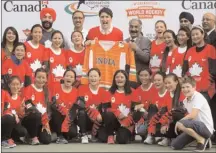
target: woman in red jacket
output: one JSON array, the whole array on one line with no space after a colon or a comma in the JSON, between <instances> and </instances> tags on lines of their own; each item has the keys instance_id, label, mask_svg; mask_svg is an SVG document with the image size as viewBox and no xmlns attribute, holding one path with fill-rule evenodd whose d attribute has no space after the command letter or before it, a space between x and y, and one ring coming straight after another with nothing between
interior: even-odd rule
<instances>
[{"instance_id":1,"label":"woman in red jacket","mask_svg":"<svg viewBox=\"0 0 216 153\"><path fill-rule=\"evenodd\" d=\"M57 133L57 139L56 143L61 144L66 144L68 143L68 139L70 139L77 136L77 132L76 117L76 113L72 108L77 99L78 95L78 90L74 87L71 85L75 82L76 76L76 75L75 71L71 69L67 69L63 75L63 78L61 82L57 84L51 92L52 102L52 115L50 123L52 130Z\"/></svg>"},{"instance_id":2,"label":"woman in red jacket","mask_svg":"<svg viewBox=\"0 0 216 153\"><path fill-rule=\"evenodd\" d=\"M148 114L149 120L150 118L148 129L148 133L147 137L144 142L144 143L148 144L152 144L156 141L161 140L159 138L154 136L156 133L156 124L160 122L159 121L162 115L166 113L171 104L172 100L172 99L169 92L167 90L165 86L164 80L166 76L164 72L158 71L154 76L154 86L156 87L157 91L156 93L151 96L153 96L153 100L149 107Z\"/></svg>"},{"instance_id":3,"label":"woman in red jacket","mask_svg":"<svg viewBox=\"0 0 216 153\"><path fill-rule=\"evenodd\" d=\"M164 81L165 83L166 88L170 94L172 100L171 104L167 107L168 109L168 111L161 117L159 121L160 123L160 131L158 131L158 135L162 134L163 138L162 141L158 142L159 145L166 146L170 145L170 142L171 138L175 138L177 136L174 131L175 126L176 122L183 118L185 115L187 111L183 106L184 95L182 94L181 89L180 83L177 75L173 73L171 73L166 76Z\"/></svg>"},{"instance_id":4,"label":"woman in red jacket","mask_svg":"<svg viewBox=\"0 0 216 153\"><path fill-rule=\"evenodd\" d=\"M121 144L125 144L129 142L134 131L134 124L133 113L135 105L139 103L136 100L136 96L135 98L133 93L133 89L130 88L128 76L125 70L117 70L114 75L113 80L113 82L111 88L109 89L109 93L107 97L107 102L109 102L109 108L107 108L107 112L104 115L104 122L106 130L108 136L107 143L110 144L114 144L114 131L116 131L116 141Z\"/></svg>"},{"instance_id":5,"label":"woman in red jacket","mask_svg":"<svg viewBox=\"0 0 216 153\"><path fill-rule=\"evenodd\" d=\"M76 73L77 77L77 81L76 81L75 85L77 88L80 84L80 82L82 75L82 69L84 62L85 48L83 44L83 40L84 40L82 33L83 32L78 31L74 31L71 36L71 40L73 44L72 48L71 49L66 51L66 61L67 67L71 67Z\"/></svg>"},{"instance_id":6,"label":"woman in red jacket","mask_svg":"<svg viewBox=\"0 0 216 153\"><path fill-rule=\"evenodd\" d=\"M49 110L48 93L47 88L45 84L47 83L47 75L46 71L42 68L40 68L35 71L35 78L34 83L29 86L25 90L25 116L22 121L22 125L26 128L28 132L30 137L30 142L28 142L32 145L37 145L41 143L45 144L49 144L51 141L51 134L49 124L49 119L48 112L49 114L48 108Z\"/></svg>"},{"instance_id":7,"label":"woman in red jacket","mask_svg":"<svg viewBox=\"0 0 216 153\"><path fill-rule=\"evenodd\" d=\"M105 134L104 130L101 125L102 123L102 114L101 105L105 100L107 94L107 90L106 92L105 89L100 87L100 79L101 73L99 69L97 68L93 68L91 69L90 69L87 75L88 75L88 80L89 84L80 86L78 90L79 90L79 99L77 103L78 104L79 103L78 122L78 124L80 128L80 132L82 136L81 138L81 142L84 143L88 143L88 139L87 134L88 131L91 131L91 139L92 141L96 141L97 139L103 142L107 140L106 134Z\"/></svg>"},{"instance_id":8,"label":"woman in red jacket","mask_svg":"<svg viewBox=\"0 0 216 153\"><path fill-rule=\"evenodd\" d=\"M161 69L160 68L160 67L162 59L162 55L166 46L165 42L164 41L163 34L166 30L167 28L166 23L162 20L158 20L155 24L156 39L152 41L151 52L150 57L151 57L149 65L151 70L153 73L154 74Z\"/></svg>"},{"instance_id":9,"label":"woman in red jacket","mask_svg":"<svg viewBox=\"0 0 216 153\"><path fill-rule=\"evenodd\" d=\"M2 70L3 88L9 89L8 88L8 80L10 76L15 75L19 77L21 81L21 85L22 87L26 87L30 85L31 83L31 71L30 67L24 58L25 57L25 53L26 49L24 44L19 42L20 43L15 44L14 48L13 49L12 54L10 59L5 60L4 64L2 66Z\"/></svg>"},{"instance_id":10,"label":"woman in red jacket","mask_svg":"<svg viewBox=\"0 0 216 153\"><path fill-rule=\"evenodd\" d=\"M21 86L21 82L18 76L12 76L9 81L9 89L10 89L9 93L7 92L3 92L2 97L2 102L4 103L3 114L1 120L3 121L1 122L2 128L2 146L5 148L12 148L16 146L16 144L14 143L14 139L15 141L17 140L21 137L24 137L27 133L26 129L21 125L21 120L24 114L24 107L22 98L19 95L19 91Z\"/></svg>"},{"instance_id":11,"label":"woman in red jacket","mask_svg":"<svg viewBox=\"0 0 216 153\"><path fill-rule=\"evenodd\" d=\"M41 44L40 45L40 40L41 40L43 35L42 32L42 26L40 24L36 24L32 26L30 35L32 36L32 40L27 41L24 43L26 47L26 55L25 53L26 60L28 63L32 71L32 76L30 77L34 78L34 74L37 69L42 67L42 65L44 58L44 51L45 47Z\"/></svg>"}]
</instances>

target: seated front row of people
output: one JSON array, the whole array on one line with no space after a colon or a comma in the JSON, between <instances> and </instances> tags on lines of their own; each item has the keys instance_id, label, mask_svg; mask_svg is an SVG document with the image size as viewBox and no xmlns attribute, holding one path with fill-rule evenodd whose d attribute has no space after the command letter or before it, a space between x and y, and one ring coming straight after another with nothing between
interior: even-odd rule
<instances>
[{"instance_id":1,"label":"seated front row of people","mask_svg":"<svg viewBox=\"0 0 216 153\"><path fill-rule=\"evenodd\" d=\"M76 79L76 73L71 68L65 71L63 79L49 92L46 87L47 79L47 72L42 68L36 69L34 83L26 88L24 92L24 97L19 97L19 90L21 86L21 82L18 77L14 76L10 78L11 80L9 84L10 91L8 93L2 89L2 108L4 108L2 116L2 143L5 148L11 148L16 146L13 140L26 140L26 134L30 138L29 143L35 145L40 143L47 144L51 143L51 131L57 133L57 138L56 143L66 144L70 139L80 136L82 143L89 143L88 135L91 134L91 141L107 142L109 144L114 144L116 142L122 144L128 144L136 134L142 136L144 143L151 144L155 142L163 146L168 146L171 142L171 138L176 138L172 143L173 148L178 149L183 147L176 146L178 139L177 134L174 130L178 129L193 137L191 130L185 130L186 125L184 125L182 120L187 119L195 119L201 108L203 111L209 108L204 104L197 109L195 114L190 115L191 109L186 102L188 98L188 93L186 89L188 84L183 81L183 88L181 93L181 87L177 76L173 73L166 75L161 72L157 72L153 77L153 84L152 81L152 72L148 69L144 69L137 73L141 83L140 87L135 90L130 87L128 75L124 70L119 70L114 74L112 87L107 91L100 87L100 78L101 74L98 68L94 68L90 69L87 75L89 81L89 85L83 85L76 89L73 85ZM205 147L213 131L213 124L210 109L205 119L209 132L204 129L204 135L201 130L200 138L196 135L194 138L198 141L198 148L201 144ZM206 103L202 97L201 103ZM202 123L203 117L198 117ZM116 136L116 141L114 138L114 133ZM192 87L195 87L193 81ZM185 101L183 93L186 97Z\"/></svg>"}]
</instances>

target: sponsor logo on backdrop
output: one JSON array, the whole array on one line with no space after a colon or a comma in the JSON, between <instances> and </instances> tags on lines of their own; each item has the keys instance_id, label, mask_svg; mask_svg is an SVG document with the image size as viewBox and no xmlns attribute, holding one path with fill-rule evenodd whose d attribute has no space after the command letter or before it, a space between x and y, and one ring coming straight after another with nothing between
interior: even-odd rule
<instances>
[{"instance_id":1,"label":"sponsor logo on backdrop","mask_svg":"<svg viewBox=\"0 0 216 153\"><path fill-rule=\"evenodd\" d=\"M215 11L216 7L216 1L212 0L207 1L207 0L206 1L202 1L188 0L182 0L182 8L186 10L190 10L190 9L194 10L207 9L214 9Z\"/></svg>"},{"instance_id":2,"label":"sponsor logo on backdrop","mask_svg":"<svg viewBox=\"0 0 216 153\"><path fill-rule=\"evenodd\" d=\"M42 9L43 8L47 7L48 3L48 1L34 1L32 2L37 2L37 4L26 4L26 2L23 2L23 4L18 3L16 3L20 1L16 1L8 0L10 1L5 1L3 5L4 10L7 12L40 12Z\"/></svg>"},{"instance_id":3,"label":"sponsor logo on backdrop","mask_svg":"<svg viewBox=\"0 0 216 153\"><path fill-rule=\"evenodd\" d=\"M159 4L158 2L144 1L146 2L139 1L141 2L135 2L133 3L133 7L128 9L126 9L127 15L129 17L136 16L140 19L151 19L158 16L165 16L165 10L167 9L161 8L160 9Z\"/></svg>"},{"instance_id":4,"label":"sponsor logo on backdrop","mask_svg":"<svg viewBox=\"0 0 216 153\"><path fill-rule=\"evenodd\" d=\"M22 30L24 34L28 37L31 31L32 30L26 29L24 30Z\"/></svg>"},{"instance_id":5,"label":"sponsor logo on backdrop","mask_svg":"<svg viewBox=\"0 0 216 153\"><path fill-rule=\"evenodd\" d=\"M77 10L79 10L83 12L86 17L89 17L98 16L99 10L104 7L109 7L110 3L109 1L91 1L79 0L79 2L75 2L70 4L66 6L64 10L68 13L71 14Z\"/></svg>"}]
</instances>

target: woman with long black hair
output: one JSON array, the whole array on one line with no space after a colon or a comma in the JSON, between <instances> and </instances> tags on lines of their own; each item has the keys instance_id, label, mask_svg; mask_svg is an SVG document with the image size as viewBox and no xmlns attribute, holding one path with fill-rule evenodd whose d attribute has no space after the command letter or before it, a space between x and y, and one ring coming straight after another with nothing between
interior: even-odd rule
<instances>
[{"instance_id":1,"label":"woman with long black hair","mask_svg":"<svg viewBox=\"0 0 216 153\"><path fill-rule=\"evenodd\" d=\"M123 70L117 70L114 75L113 78L113 82L111 87L109 90L109 95L107 96L108 100L110 106L106 106L109 107L104 115L104 122L106 130L108 136L107 143L110 144L114 144L114 131L116 131L116 141L121 144L125 144L129 142L134 131L134 122L133 115L134 107L138 104L139 104L134 97L133 91L130 87L127 73Z\"/></svg>"},{"instance_id":2,"label":"woman with long black hair","mask_svg":"<svg viewBox=\"0 0 216 153\"><path fill-rule=\"evenodd\" d=\"M7 27L4 32L3 37L1 44L1 58L2 64L6 59L10 58L14 47L17 42L18 44L19 38L17 30L13 27Z\"/></svg>"},{"instance_id":3,"label":"woman with long black hair","mask_svg":"<svg viewBox=\"0 0 216 153\"><path fill-rule=\"evenodd\" d=\"M26 128L28 132L30 137L30 142L28 142L32 145L38 145L41 143L45 144L49 144L51 141L51 133L49 123L49 100L48 93L46 85L48 77L46 71L42 68L40 68L35 71L35 78L34 83L29 86L25 89L24 96L25 94L25 116L22 121L22 125Z\"/></svg>"},{"instance_id":4,"label":"woman with long black hair","mask_svg":"<svg viewBox=\"0 0 216 153\"><path fill-rule=\"evenodd\" d=\"M184 64L184 60L186 56L187 52L192 46L192 42L190 34L190 29L186 27L183 27L179 29L177 36L178 43L179 45L177 49L173 52L171 64L170 69L170 73L174 73L175 74L180 78L184 76L185 74L185 72L183 70Z\"/></svg>"},{"instance_id":5,"label":"woman with long black hair","mask_svg":"<svg viewBox=\"0 0 216 153\"><path fill-rule=\"evenodd\" d=\"M52 111L52 115L50 123L52 131L56 132L57 136L57 138L56 143L61 144L67 144L69 139L70 139L77 136L77 125L75 119L76 121L76 113L75 113L71 111L75 111L72 108L77 99L78 95L78 90L74 87L72 86L75 81L76 77L76 75L75 71L71 69L67 69L63 74L63 78L55 87L50 93L52 98L51 102L52 108L51 106Z\"/></svg>"},{"instance_id":6,"label":"woman with long black hair","mask_svg":"<svg viewBox=\"0 0 216 153\"><path fill-rule=\"evenodd\" d=\"M165 43L166 45L166 47L163 53L162 58L161 67L161 71L167 73L165 74L169 74L170 73L170 69L172 62L173 51L174 53L176 49L177 51L178 41L177 43L177 38L174 32L175 31L170 30L166 30L163 34Z\"/></svg>"}]
</instances>

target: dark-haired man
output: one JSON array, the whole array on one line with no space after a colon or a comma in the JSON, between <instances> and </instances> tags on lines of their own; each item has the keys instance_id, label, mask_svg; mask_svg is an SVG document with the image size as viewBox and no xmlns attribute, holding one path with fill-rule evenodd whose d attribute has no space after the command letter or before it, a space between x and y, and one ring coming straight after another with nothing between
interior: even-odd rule
<instances>
[{"instance_id":1,"label":"dark-haired man","mask_svg":"<svg viewBox=\"0 0 216 153\"><path fill-rule=\"evenodd\" d=\"M113 27L112 23L113 13L111 9L109 8L105 8L104 6L99 12L100 21L101 25L93 28L89 30L87 37L87 40L94 40L96 37L99 40L116 41L122 41L123 39L123 34L121 30L115 27Z\"/></svg>"}]
</instances>

